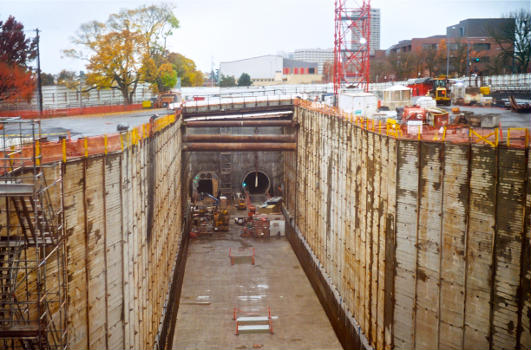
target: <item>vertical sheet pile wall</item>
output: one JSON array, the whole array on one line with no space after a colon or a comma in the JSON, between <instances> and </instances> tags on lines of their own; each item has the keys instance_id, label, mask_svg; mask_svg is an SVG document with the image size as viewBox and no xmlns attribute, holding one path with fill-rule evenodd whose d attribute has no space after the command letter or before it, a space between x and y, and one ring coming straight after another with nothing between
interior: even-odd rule
<instances>
[{"instance_id":1,"label":"vertical sheet pile wall","mask_svg":"<svg viewBox=\"0 0 531 350\"><path fill-rule=\"evenodd\" d=\"M531 191L529 187L531 165L527 150L465 143L459 144L397 139L363 129L343 118L303 107L295 107L295 118L299 124L297 153L285 153L285 183L286 209L327 275L332 288L339 293L342 306L357 322L370 345L379 349L438 349L527 348L531 347L530 324L531 306L530 233Z\"/></svg>"},{"instance_id":2,"label":"vertical sheet pile wall","mask_svg":"<svg viewBox=\"0 0 531 350\"><path fill-rule=\"evenodd\" d=\"M69 295L68 314L69 346L74 349L122 349L153 348L161 320L181 240L182 226L181 140L180 121L170 125L120 152L67 161L63 166L68 279Z\"/></svg>"}]
</instances>

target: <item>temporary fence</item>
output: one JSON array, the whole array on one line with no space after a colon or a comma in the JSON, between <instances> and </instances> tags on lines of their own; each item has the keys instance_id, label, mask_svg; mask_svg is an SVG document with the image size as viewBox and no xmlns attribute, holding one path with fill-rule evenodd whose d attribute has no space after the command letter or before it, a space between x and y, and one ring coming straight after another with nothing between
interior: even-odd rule
<instances>
[{"instance_id":1,"label":"temporary fence","mask_svg":"<svg viewBox=\"0 0 531 350\"><path fill-rule=\"evenodd\" d=\"M408 128L408 125L403 124L399 124L393 119L382 120L368 118L339 110L338 108L323 104L299 99L295 99L294 105L319 112L325 115L342 119L370 132L388 136L397 139L404 139L436 142L469 143L483 144L495 147L502 145L512 148L528 148L530 140L528 128L508 128L504 138L504 131L500 128L488 128L472 127L462 124L453 124L445 126L437 127L425 124Z\"/></svg>"},{"instance_id":2,"label":"temporary fence","mask_svg":"<svg viewBox=\"0 0 531 350\"><path fill-rule=\"evenodd\" d=\"M65 136L56 141L44 141L44 139L38 139L20 146L5 145L3 146L10 149L10 161L3 160L9 164L1 164L2 168L9 169L15 164L21 163L19 161L29 162L30 156L35 151L36 165L61 161L65 162L70 159L117 152L121 152L130 147L137 145L154 133L161 131L169 125L175 123L181 114L173 114L158 118L124 132L81 138L73 140ZM23 139L25 135L20 135Z\"/></svg>"},{"instance_id":3,"label":"temporary fence","mask_svg":"<svg viewBox=\"0 0 531 350\"><path fill-rule=\"evenodd\" d=\"M128 112L142 109L142 104L131 104L129 105L106 105L100 106L82 107L58 109L46 109L41 113L36 110L6 110L0 111L0 116L5 117L20 117L24 119L42 119L67 116L82 115L106 113Z\"/></svg>"}]
</instances>

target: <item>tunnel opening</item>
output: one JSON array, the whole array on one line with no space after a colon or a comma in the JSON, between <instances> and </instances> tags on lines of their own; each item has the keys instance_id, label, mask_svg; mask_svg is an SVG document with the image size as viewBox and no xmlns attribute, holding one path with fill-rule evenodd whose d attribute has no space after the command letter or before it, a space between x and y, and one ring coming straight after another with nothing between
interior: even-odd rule
<instances>
[{"instance_id":1,"label":"tunnel opening","mask_svg":"<svg viewBox=\"0 0 531 350\"><path fill-rule=\"evenodd\" d=\"M213 195L213 186L212 179L200 179L198 183L198 192L201 193L207 193Z\"/></svg>"},{"instance_id":2,"label":"tunnel opening","mask_svg":"<svg viewBox=\"0 0 531 350\"><path fill-rule=\"evenodd\" d=\"M269 177L262 172L258 171L254 171L248 173L244 178L242 182L242 186L251 194L265 194L269 190L270 186L270 182Z\"/></svg>"}]
</instances>

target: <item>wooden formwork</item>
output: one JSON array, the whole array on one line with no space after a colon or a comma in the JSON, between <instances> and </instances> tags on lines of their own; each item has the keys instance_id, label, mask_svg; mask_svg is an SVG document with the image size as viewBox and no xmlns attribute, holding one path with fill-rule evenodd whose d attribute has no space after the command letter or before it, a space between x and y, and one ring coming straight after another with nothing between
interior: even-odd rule
<instances>
[{"instance_id":1,"label":"wooden formwork","mask_svg":"<svg viewBox=\"0 0 531 350\"><path fill-rule=\"evenodd\" d=\"M531 164L528 155L528 149L460 143L403 140L365 129L331 111L296 106L294 118L299 123L297 153L285 155L286 210L295 217L295 226L302 234L316 260L329 278L330 288L338 292L341 306L360 325L361 334L376 349L408 348L429 349L512 348L530 347L530 232L531 192L529 184Z\"/></svg>"}]
</instances>

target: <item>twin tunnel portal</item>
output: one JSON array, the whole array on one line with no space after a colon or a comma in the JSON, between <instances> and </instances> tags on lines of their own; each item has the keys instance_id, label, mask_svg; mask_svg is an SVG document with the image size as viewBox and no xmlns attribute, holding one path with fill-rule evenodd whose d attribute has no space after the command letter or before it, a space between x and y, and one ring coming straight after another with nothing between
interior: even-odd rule
<instances>
[{"instance_id":1,"label":"twin tunnel portal","mask_svg":"<svg viewBox=\"0 0 531 350\"><path fill-rule=\"evenodd\" d=\"M260 104L256 101L251 107L243 103L232 104L183 107L183 151L190 153L193 178L190 190L199 194L206 193L215 196L222 194L231 195L236 192L247 192L251 195L280 195L282 172L278 165L280 151L296 151L296 124L292 121L293 107L290 100L279 100Z\"/></svg>"}]
</instances>

